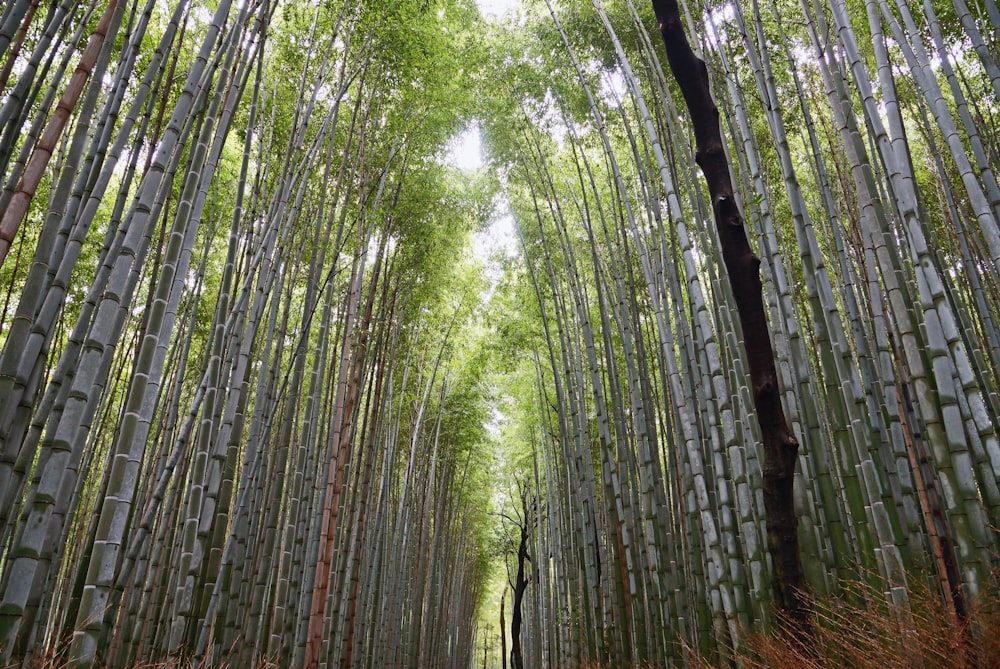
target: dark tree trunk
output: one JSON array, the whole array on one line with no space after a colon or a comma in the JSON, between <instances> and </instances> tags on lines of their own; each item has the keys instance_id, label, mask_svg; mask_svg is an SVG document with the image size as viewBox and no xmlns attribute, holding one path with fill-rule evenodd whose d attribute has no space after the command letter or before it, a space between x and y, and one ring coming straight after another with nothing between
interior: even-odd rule
<instances>
[{"instance_id":1,"label":"dark tree trunk","mask_svg":"<svg viewBox=\"0 0 1000 669\"><path fill-rule=\"evenodd\" d=\"M502 669L507 669L506 645L506 635L505 628L504 609L505 597L506 593L504 592L501 597L500 608L500 624L501 646L501 651Z\"/></svg>"},{"instance_id":2,"label":"dark tree trunk","mask_svg":"<svg viewBox=\"0 0 1000 669\"><path fill-rule=\"evenodd\" d=\"M518 565L513 590L513 597L511 619L511 669L524 669L521 641L522 611L522 602L528 583L526 575L526 564L530 559L528 552L528 542L530 534L530 529L527 504L523 504L523 518L521 526L520 539L518 549Z\"/></svg>"},{"instance_id":3,"label":"dark tree trunk","mask_svg":"<svg viewBox=\"0 0 1000 669\"><path fill-rule=\"evenodd\" d=\"M792 632L806 647L810 647L811 609L805 589L797 536L797 522L793 502L793 483L798 443L788 426L783 411L759 273L759 259L753 254L744 226L744 220L735 199L730 169L722 138L718 109L712 99L706 65L694 54L686 37L676 0L651 0L671 70L680 88L691 116L696 140L696 161L706 178L727 273L734 295L743 332L757 418L761 430L764 448L763 489L769 549L773 564L772 582L776 611L790 626Z\"/></svg>"}]
</instances>

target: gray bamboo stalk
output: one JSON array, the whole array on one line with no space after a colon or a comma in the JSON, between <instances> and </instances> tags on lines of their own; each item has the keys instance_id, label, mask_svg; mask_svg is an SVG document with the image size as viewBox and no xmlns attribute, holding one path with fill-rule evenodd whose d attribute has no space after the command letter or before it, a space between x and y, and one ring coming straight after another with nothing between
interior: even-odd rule
<instances>
[{"instance_id":1,"label":"gray bamboo stalk","mask_svg":"<svg viewBox=\"0 0 1000 669\"><path fill-rule=\"evenodd\" d=\"M4 657L9 658L13 648L13 639L20 627L20 613L27 602L29 585L37 580L43 581L50 563L39 561L43 538L48 533L50 537L61 535L62 515L53 513L53 503L61 498L55 490L66 489L62 480L73 481L87 430L88 416L93 414L108 366L102 359L109 360L124 321L122 313L126 308L138 275L131 262L144 259L150 215L162 205L157 196L161 186L160 178L168 172L166 163L181 135L182 126L196 95L201 73L228 9L228 2L223 2L203 44L201 54L190 71L188 80L175 108L171 123L157 151L152 170L144 178L120 252L113 264L108 287L98 306L88 340L91 344L83 353L71 386L75 393L69 397L57 423L53 425L55 447L32 497L40 502L31 512L16 543L24 548L20 557L7 565L8 580L3 599L8 605L0 621L0 636L4 641Z\"/></svg>"},{"instance_id":2,"label":"gray bamboo stalk","mask_svg":"<svg viewBox=\"0 0 1000 669\"><path fill-rule=\"evenodd\" d=\"M171 22L154 56L104 168L90 192L88 204L71 233L67 229L78 210L79 200L84 197L84 185L90 181L91 170L99 164L105 140L125 88L123 78L131 69L130 64L138 56L138 38L134 39L123 58L116 81L116 92L107 104L100 117L93 141L85 164L78 177L64 215L58 207L50 208L12 325L0 356L0 439L3 443L4 455L0 460L0 479L7 494L0 500L0 525L7 514L12 500L21 488L26 462L33 460L35 439L23 439L31 418L28 388L37 387L42 369L39 356L48 348L56 315L63 304L71 270L75 265L85 231L93 220L98 202L105 189L141 107L159 55L172 37L175 24ZM151 7L151 1L134 32L142 35ZM75 134L82 137L87 134L87 124L78 122ZM95 99L98 87L94 86L89 95ZM73 169L64 170L62 179L68 177ZM45 413L36 411L35 421ZM130 183L127 175L123 183ZM56 201L63 199L57 193Z\"/></svg>"},{"instance_id":3,"label":"gray bamboo stalk","mask_svg":"<svg viewBox=\"0 0 1000 669\"><path fill-rule=\"evenodd\" d=\"M64 0L59 5L51 7L45 19L45 25L26 64L0 110L0 170L6 177L3 191L0 195L0 208L5 207L12 196L34 144L48 115L44 111L49 109L72 52L65 54L52 77L43 101L42 109L26 134L16 163L11 167L10 162L18 140L18 135L42 89L47 74L56 56L56 50L52 48L54 41L57 45L65 41L72 45L78 45L90 14L95 8L94 3L84 8L84 20L79 23L75 32L66 40L66 34L70 31L72 2Z\"/></svg>"},{"instance_id":4,"label":"gray bamboo stalk","mask_svg":"<svg viewBox=\"0 0 1000 669\"><path fill-rule=\"evenodd\" d=\"M907 358L915 384L917 399L927 425L928 436L935 449L939 475L948 480L945 489L961 496L947 500L962 556L970 568L966 576L973 593L978 590L975 564L981 563L982 556L976 554L989 544L975 488L964 432L957 406L956 389L952 378L954 365L967 366L967 355L954 330L955 319L944 295L940 277L930 258L926 239L920 225L913 179L907 172L906 146L899 142L898 130L889 139L874 108L874 99L864 71L857 56L857 47L842 7L835 4L834 13L842 40L852 61L852 69L866 109L866 120L873 129L883 157L889 167L889 176L898 202L918 274L917 287L924 310L923 320L931 356L930 374L918 368L915 359ZM953 453L946 456L942 450L945 443ZM896 116L889 114L890 123L899 124ZM937 398L932 397L931 384L937 387ZM906 307L890 302L898 312ZM904 346L908 346L904 329ZM892 93L883 89L883 95ZM974 210L980 210L973 201Z\"/></svg>"},{"instance_id":5,"label":"gray bamboo stalk","mask_svg":"<svg viewBox=\"0 0 1000 669\"><path fill-rule=\"evenodd\" d=\"M139 363L134 371L124 421L118 432L108 488L100 515L112 519L100 524L102 530L96 537L91 572L84 590L84 601L77 622L77 633L71 653L82 665L89 666L95 658L109 597L110 588L115 579L113 571L98 570L96 565L116 565L145 449L169 337L183 289L192 248L207 197L209 183L214 175L223 143L244 83L241 72L235 74L236 83L229 95L226 79L219 80L207 115L207 119L190 161L165 260L161 265L157 291L147 325L148 331L137 356ZM234 60L237 40L233 39L220 71L226 76ZM239 35L243 17L238 17L232 35ZM214 397L209 397L205 403L214 408ZM222 109L224 97L227 105Z\"/></svg>"},{"instance_id":6,"label":"gray bamboo stalk","mask_svg":"<svg viewBox=\"0 0 1000 669\"><path fill-rule=\"evenodd\" d=\"M107 37L114 38L124 12L124 6L119 12L117 0L111 0L90 38L77 66L46 127L24 169L21 179L0 220L0 267L6 258L12 241L23 219L57 143L73 109L84 90L100 54L108 52L103 48Z\"/></svg>"}]
</instances>

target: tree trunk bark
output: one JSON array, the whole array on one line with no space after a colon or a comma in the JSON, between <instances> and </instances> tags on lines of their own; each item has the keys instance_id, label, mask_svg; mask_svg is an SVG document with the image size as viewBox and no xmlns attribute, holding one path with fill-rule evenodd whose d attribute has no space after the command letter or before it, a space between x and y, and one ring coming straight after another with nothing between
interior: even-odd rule
<instances>
[{"instance_id":1,"label":"tree trunk bark","mask_svg":"<svg viewBox=\"0 0 1000 669\"><path fill-rule=\"evenodd\" d=\"M500 608L500 624L501 646L501 651L502 669L507 669L507 664L506 639L504 617L504 605L506 592L504 592L501 597Z\"/></svg>"},{"instance_id":2,"label":"tree trunk bark","mask_svg":"<svg viewBox=\"0 0 1000 669\"><path fill-rule=\"evenodd\" d=\"M731 175L722 137L718 109L712 99L706 64L694 54L684 32L678 5L675 0L652 0L671 70L680 88L691 116L696 140L696 162L703 171L708 187L724 260L742 326L756 412L764 446L763 489L769 551L773 562L772 586L777 613L785 619L795 637L806 646L810 642L811 616L798 548L797 523L793 500L793 485L798 443L788 426L783 411L759 273L760 260L753 254L745 229L743 217L735 200Z\"/></svg>"},{"instance_id":3,"label":"tree trunk bark","mask_svg":"<svg viewBox=\"0 0 1000 669\"><path fill-rule=\"evenodd\" d=\"M528 543L530 536L530 525L531 519L526 497L522 496L522 520L517 557L518 565L513 590L513 598L511 618L511 669L524 669L524 664L521 640L522 614L522 604L524 595L528 585L528 580L526 574L526 562L530 560L528 552Z\"/></svg>"}]
</instances>

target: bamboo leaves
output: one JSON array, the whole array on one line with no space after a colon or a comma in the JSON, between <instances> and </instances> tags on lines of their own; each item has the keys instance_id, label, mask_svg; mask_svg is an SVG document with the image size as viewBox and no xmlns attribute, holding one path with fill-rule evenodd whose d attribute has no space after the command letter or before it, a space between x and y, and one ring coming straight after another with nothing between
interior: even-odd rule
<instances>
[{"instance_id":1,"label":"bamboo leaves","mask_svg":"<svg viewBox=\"0 0 1000 669\"><path fill-rule=\"evenodd\" d=\"M730 659L742 650L746 628L770 628L790 587L839 597L860 577L904 612L921 581L940 587L959 616L993 581L1000 502L997 298L996 3L786 2L694 3L681 8L579 0L524 1L510 20L481 22L472 2L220 3L37 3L15 0L0 14L0 150L4 307L0 332L0 643L5 660L124 666L160 661L249 666L463 666L489 659L493 599L517 620L511 647L524 666L677 664ZM517 479L521 520L510 584L490 586L491 537L504 479ZM502 201L515 222L520 248L487 278L465 251ZM672 54L679 30L702 37L684 57L707 106L689 109L655 38L658 12ZM450 138L474 124L483 134L490 162L475 174L453 170L441 160ZM797 470L777 524L768 488L777 474L787 492ZM805 562L801 583L780 570L799 551Z\"/></svg>"}]
</instances>

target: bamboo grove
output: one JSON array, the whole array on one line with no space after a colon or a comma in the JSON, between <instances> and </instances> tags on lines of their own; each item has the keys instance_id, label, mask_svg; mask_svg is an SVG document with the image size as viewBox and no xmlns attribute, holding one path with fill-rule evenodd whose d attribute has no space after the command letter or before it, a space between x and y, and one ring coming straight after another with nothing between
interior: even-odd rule
<instances>
[{"instance_id":1,"label":"bamboo grove","mask_svg":"<svg viewBox=\"0 0 1000 669\"><path fill-rule=\"evenodd\" d=\"M14 229L4 263L9 306L4 317L2 416L3 567L0 639L4 660L55 656L80 666L186 659L196 663L254 666L266 660L299 665L437 666L467 653L485 567L479 536L487 490L477 469L484 411L474 351L459 348L476 292L469 268L436 260L458 254L481 209L471 187L456 182L433 156L462 123L464 94L450 76L470 50L457 37L445 40L445 19L412 3L308 5L224 1L211 8L195 3L7 4L2 22L7 32L4 121L4 227ZM65 133L50 132L54 96L82 71L85 82L75 103L59 103ZM389 28L400 21L417 27L403 34ZM39 160L47 181L32 176ZM423 57L398 57L423 47Z\"/></svg>"},{"instance_id":2,"label":"bamboo grove","mask_svg":"<svg viewBox=\"0 0 1000 669\"><path fill-rule=\"evenodd\" d=\"M630 0L524 0L507 20L484 20L471 0L246 2L11 0L0 17L0 569L0 664L127 667L168 661L192 666L497 667L509 652L516 667L683 666L697 656L724 663L752 631L777 627L763 489L765 461L742 332L684 102L668 65L651 5ZM713 0L679 4L686 34L708 69L740 208L759 267L785 417L799 441L793 511L809 597L867 597L905 619L914 592L931 591L962 621L996 585L1000 512L1000 66L996 0ZM513 218L520 251L492 259L498 280L471 253L473 235L506 212ZM458 171L442 158L449 140L475 121L490 161L479 171ZM490 583L507 578L496 612Z\"/></svg>"},{"instance_id":3,"label":"bamboo grove","mask_svg":"<svg viewBox=\"0 0 1000 669\"><path fill-rule=\"evenodd\" d=\"M998 472L997 239L997 10L996 3L784 2L751 0L734 3L681 4L685 28L708 67L734 173L737 199L759 259L785 414L800 442L794 504L805 579L812 597L845 596L845 586L862 581L875 595L865 606L887 606L905 619L912 592L938 591L961 620L982 592L996 589ZM697 654L722 661L740 649L746 630L774 625L774 605L762 483L767 473L741 329L692 135L692 124L647 7L628 2L548 2L531 5L525 25L534 31L520 68L549 77L540 88L521 70L507 78L521 121L491 128L492 149L504 160L510 200L523 239L524 266L514 283L521 303L536 302L530 333L535 356L519 374L537 388L521 411L537 417L522 438L535 448L533 564L539 584L526 603L525 666L573 666L580 660L611 666L671 666Z\"/></svg>"}]
</instances>

